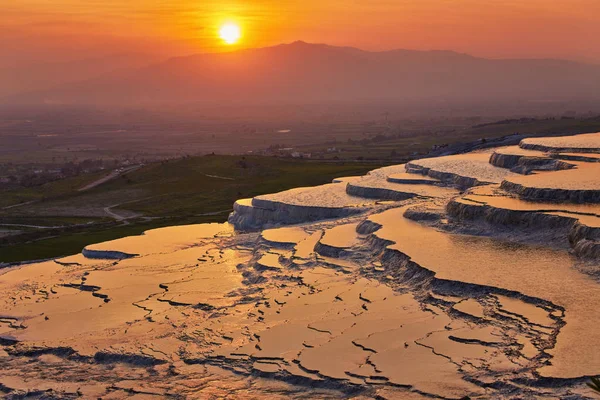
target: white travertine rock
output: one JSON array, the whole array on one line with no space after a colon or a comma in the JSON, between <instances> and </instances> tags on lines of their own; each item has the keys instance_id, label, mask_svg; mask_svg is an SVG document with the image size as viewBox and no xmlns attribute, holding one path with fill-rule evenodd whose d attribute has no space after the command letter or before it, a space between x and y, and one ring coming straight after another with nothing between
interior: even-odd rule
<instances>
[{"instance_id":1,"label":"white travertine rock","mask_svg":"<svg viewBox=\"0 0 600 400\"><path fill-rule=\"evenodd\" d=\"M513 147L432 159L377 169L363 177L342 178L336 183L237 200L228 224L203 224L152 230L140 235L88 246L80 254L55 260L0 269L0 390L9 397L29 395L63 398L118 398L132 396L199 398L244 397L320 398L357 397L407 398L586 398L585 377L600 375L600 358L591 350L600 346L600 284L596 278L600 267L600 204L562 193L596 189L600 178L594 157L574 159L575 169L538 172L525 176L510 172L513 162L529 167L551 164L556 158ZM552 139L581 145L594 135ZM535 191L546 190L541 202ZM471 188L461 193L455 186Z\"/></svg>"},{"instance_id":2,"label":"white travertine rock","mask_svg":"<svg viewBox=\"0 0 600 400\"><path fill-rule=\"evenodd\" d=\"M427 159L422 159L409 162L406 166L407 172L420 173L460 187L469 187L492 183L499 183L508 177L518 175L506 169L493 166L489 162L490 156L490 152L482 152L478 153L471 153Z\"/></svg>"},{"instance_id":3,"label":"white travertine rock","mask_svg":"<svg viewBox=\"0 0 600 400\"><path fill-rule=\"evenodd\" d=\"M592 133L571 136L553 137L540 137L523 139L519 145L522 149L527 149L543 151L548 151L572 153L600 153L600 132L596 133Z\"/></svg>"}]
</instances>

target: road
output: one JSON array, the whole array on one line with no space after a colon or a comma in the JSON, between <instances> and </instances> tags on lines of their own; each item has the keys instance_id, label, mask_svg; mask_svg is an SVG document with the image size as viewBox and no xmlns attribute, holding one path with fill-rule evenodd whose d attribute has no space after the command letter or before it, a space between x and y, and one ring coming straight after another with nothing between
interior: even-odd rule
<instances>
[{"instance_id":1,"label":"road","mask_svg":"<svg viewBox=\"0 0 600 400\"><path fill-rule=\"evenodd\" d=\"M77 190L79 191L85 191L91 189L107 182L127 173L138 169L144 165L135 165L129 167L123 168L119 168L113 171L109 174Z\"/></svg>"},{"instance_id":2,"label":"road","mask_svg":"<svg viewBox=\"0 0 600 400\"><path fill-rule=\"evenodd\" d=\"M38 200L32 200L34 201L25 202L12 205L2 208L5 210L19 207L35 203Z\"/></svg>"},{"instance_id":3,"label":"road","mask_svg":"<svg viewBox=\"0 0 600 400\"><path fill-rule=\"evenodd\" d=\"M231 181L235 180L234 178L226 177L221 176L217 175L203 174L206 176L212 178L220 179L225 180L231 180Z\"/></svg>"},{"instance_id":4,"label":"road","mask_svg":"<svg viewBox=\"0 0 600 400\"><path fill-rule=\"evenodd\" d=\"M117 204L110 206L106 207L103 209L106 214L112 218L118 221L124 221L128 218L124 216L122 216L112 211L111 208L119 206L121 204Z\"/></svg>"}]
</instances>

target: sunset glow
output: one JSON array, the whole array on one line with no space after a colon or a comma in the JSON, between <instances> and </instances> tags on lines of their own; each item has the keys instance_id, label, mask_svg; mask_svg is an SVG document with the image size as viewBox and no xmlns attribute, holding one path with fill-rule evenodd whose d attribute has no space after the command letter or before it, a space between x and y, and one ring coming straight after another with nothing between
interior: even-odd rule
<instances>
[{"instance_id":1,"label":"sunset glow","mask_svg":"<svg viewBox=\"0 0 600 400\"><path fill-rule=\"evenodd\" d=\"M231 45L236 43L240 40L241 36L241 30L239 26L234 23L230 22L223 25L219 30L219 36L226 44Z\"/></svg>"},{"instance_id":2,"label":"sunset glow","mask_svg":"<svg viewBox=\"0 0 600 400\"><path fill-rule=\"evenodd\" d=\"M209 0L200 2L188 0L161 1L133 0L125 2L114 0L97 1L63 0L12 0L4 3L0 19L0 32L7 46L2 55L11 62L30 54L30 59L39 59L41 53L49 53L58 60L61 52L69 56L76 49L82 57L92 56L100 49L106 53L141 52L155 52L159 50L168 55L226 51L236 32L228 40L218 33L225 23L234 22L243 37L237 43L246 48L270 46L297 40L341 46L350 46L370 50L409 49L418 50L447 49L483 57L501 58L538 57L596 60L600 62L600 46L592 38L600 36L600 0L498 0L492 8L485 2L470 0L443 1L439 0L422 0L357 2L294 0L282 2L266 1Z\"/></svg>"}]
</instances>

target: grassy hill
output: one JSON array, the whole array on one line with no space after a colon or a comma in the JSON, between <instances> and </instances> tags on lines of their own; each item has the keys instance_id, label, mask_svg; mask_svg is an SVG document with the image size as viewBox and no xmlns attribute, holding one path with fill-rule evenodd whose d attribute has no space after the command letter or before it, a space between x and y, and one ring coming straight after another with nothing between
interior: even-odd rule
<instances>
[{"instance_id":1,"label":"grassy hill","mask_svg":"<svg viewBox=\"0 0 600 400\"><path fill-rule=\"evenodd\" d=\"M490 139L516 133L532 135L596 132L600 130L600 117L582 119L562 118L535 119L529 118L508 120L465 128L448 127L432 131L421 131L405 135L383 130L378 138L369 137L359 140L336 143L339 152L327 154L328 160L300 160L255 156L212 156L192 157L149 164L86 191L79 191L83 187L104 177L108 172L89 174L50 183L42 186L2 192L0 198L0 263L47 258L79 252L85 245L141 233L145 230L169 225L225 221L234 201L238 199L304 186L311 186L329 182L336 177L363 174L383 164L396 164L427 154L434 145L439 145L473 141L482 138ZM312 152L325 151L332 143L300 147L304 151ZM347 161L357 159L373 160L369 162Z\"/></svg>"},{"instance_id":2,"label":"grassy hill","mask_svg":"<svg viewBox=\"0 0 600 400\"><path fill-rule=\"evenodd\" d=\"M235 200L297 187L329 183L334 177L363 174L379 165L353 162L327 163L266 157L218 156L202 156L167 161L147 165L86 191L78 190L103 176L94 174L55 182L36 188L5 192L0 203L0 229L4 229L4 235L0 237L0 263L47 258L76 253L88 244L141 233L148 229L169 225L225 221ZM21 206L13 207L23 202L30 202Z\"/></svg>"}]
</instances>

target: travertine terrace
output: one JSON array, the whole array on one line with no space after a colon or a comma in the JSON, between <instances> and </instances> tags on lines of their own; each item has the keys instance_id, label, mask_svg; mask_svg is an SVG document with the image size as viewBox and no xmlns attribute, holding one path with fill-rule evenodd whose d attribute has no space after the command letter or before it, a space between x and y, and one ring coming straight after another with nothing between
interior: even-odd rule
<instances>
[{"instance_id":1,"label":"travertine terrace","mask_svg":"<svg viewBox=\"0 0 600 400\"><path fill-rule=\"evenodd\" d=\"M600 375L600 273L600 173L598 133L566 137L528 139L516 146L422 160L376 170L363 177L342 177L325 186L298 189L238 201L228 223L178 227L149 231L144 235L88 246L80 254L56 260L1 269L0 273L0 390L8 397L31 396L61 398L333 398L431 399L552 398L585 399L594 396L585 384L590 377Z\"/></svg>"}]
</instances>

